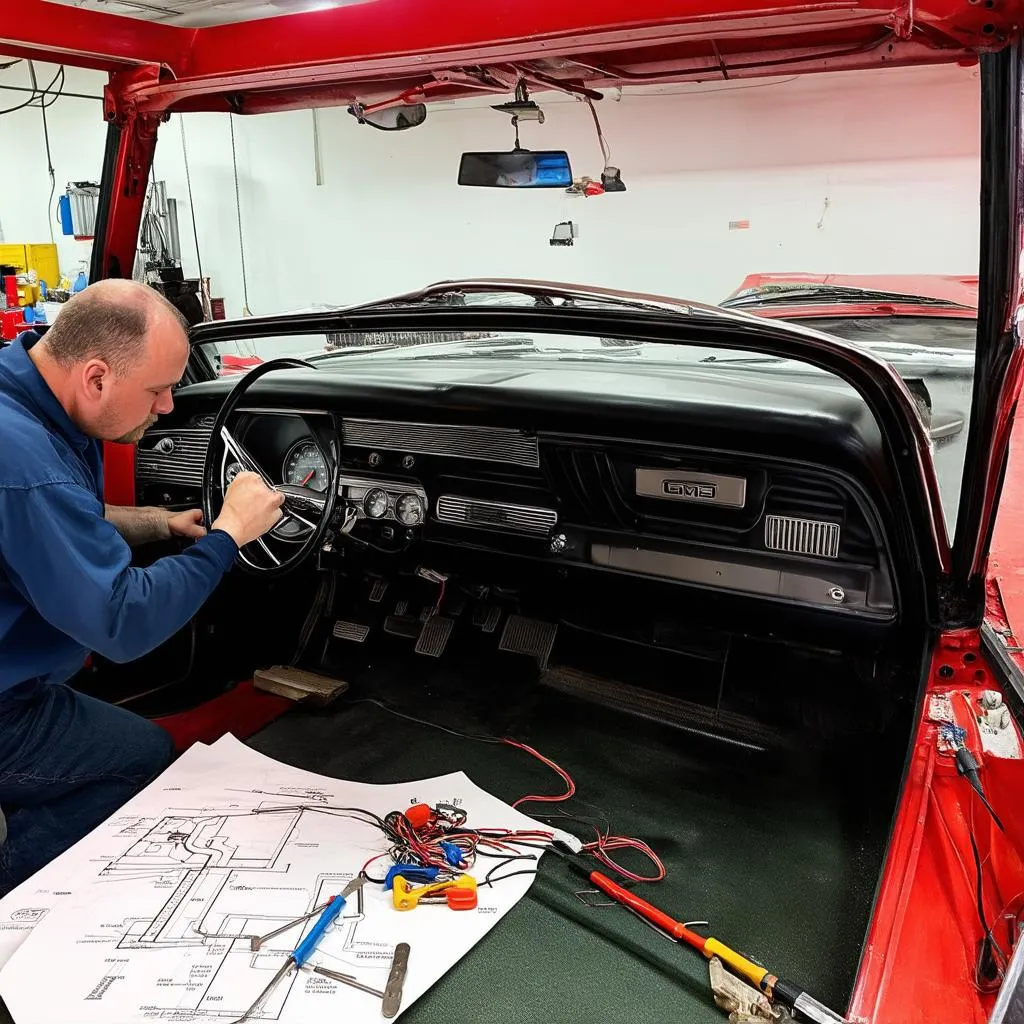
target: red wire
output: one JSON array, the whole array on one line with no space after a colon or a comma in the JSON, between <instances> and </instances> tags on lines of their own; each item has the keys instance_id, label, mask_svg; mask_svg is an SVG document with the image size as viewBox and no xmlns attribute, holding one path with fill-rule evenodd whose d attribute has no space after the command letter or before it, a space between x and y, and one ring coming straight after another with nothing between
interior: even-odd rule
<instances>
[{"instance_id":1,"label":"red wire","mask_svg":"<svg viewBox=\"0 0 1024 1024\"><path fill-rule=\"evenodd\" d=\"M566 784L567 789L564 794L554 795L529 795L521 797L512 803L512 808L518 808L521 804L529 802L562 802L572 797L575 793L575 783L569 774L556 764L528 745L511 739L505 738L503 742L531 754L558 774Z\"/></svg>"},{"instance_id":2,"label":"red wire","mask_svg":"<svg viewBox=\"0 0 1024 1024\"><path fill-rule=\"evenodd\" d=\"M666 878L666 870L662 861L649 845L643 841L632 837L607 834L595 828L597 839L582 846L582 850L627 879L638 882L656 882ZM565 794L523 796L512 803L512 808L518 808L522 803L533 802L559 803L569 799L575 794L575 784L570 775L554 762L526 744L506 738L502 742L531 754L558 774L566 784ZM624 868L608 855L608 850L633 849L647 857L655 867L655 875L642 875Z\"/></svg>"}]
</instances>

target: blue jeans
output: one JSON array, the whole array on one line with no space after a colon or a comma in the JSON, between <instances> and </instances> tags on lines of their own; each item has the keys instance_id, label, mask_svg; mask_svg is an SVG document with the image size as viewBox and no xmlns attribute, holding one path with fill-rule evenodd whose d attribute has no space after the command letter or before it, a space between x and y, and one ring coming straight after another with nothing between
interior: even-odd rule
<instances>
[{"instance_id":1,"label":"blue jeans","mask_svg":"<svg viewBox=\"0 0 1024 1024\"><path fill-rule=\"evenodd\" d=\"M165 730L137 715L75 691L65 685L30 682L0 693L0 808L7 819L8 837L0 847L0 895L5 894L99 825L170 764L174 756L173 740Z\"/></svg>"}]
</instances>

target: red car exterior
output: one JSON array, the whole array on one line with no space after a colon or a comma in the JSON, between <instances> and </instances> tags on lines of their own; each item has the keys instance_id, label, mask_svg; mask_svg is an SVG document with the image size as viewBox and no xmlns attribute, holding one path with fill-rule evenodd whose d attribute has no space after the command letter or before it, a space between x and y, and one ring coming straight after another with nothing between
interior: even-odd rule
<instances>
[{"instance_id":1,"label":"red car exterior","mask_svg":"<svg viewBox=\"0 0 1024 1024\"><path fill-rule=\"evenodd\" d=\"M535 58L562 57L557 70L531 70L531 84L550 82L578 95L626 81L669 82L957 61L973 63L994 53L1003 55L988 92L982 276L973 286L979 324L978 382L963 510L954 544L938 542L946 580L928 677L923 680L918 724L849 1016L873 1024L912 1024L929 1021L983 1024L996 1001L996 991L972 973L978 933L966 822L971 807L950 760L937 753L928 693L956 688L970 695L997 684L976 620L958 615L982 584L1023 367L1015 320L1020 298L1021 194L1019 3L964 0L828 4L783 0L770 4L714 0L642 0L633 4L560 5L527 0L482 5L472 0L441 3L386 0L240 24L188 30L76 8L26 0L3 30L2 53L105 69L112 73L103 106L110 132L91 279L120 275L132 266L149 172L159 127L171 112L212 110L254 113L357 100L367 105L474 94L481 86L462 69L483 65L504 68ZM230 724L237 732L281 711L280 701L261 702L243 685L217 703L170 725L182 743L211 738ZM1011 911L1024 888L1024 815L1008 815L1005 835L985 823L983 871ZM987 789L1000 807L1019 807L1024 799L1024 761L1004 761L987 766ZM131 453L111 450L107 476L112 500L132 501ZM921 304L842 305L837 311L883 316L920 314ZM969 281L946 281L955 302L964 302ZM959 722L969 733L978 727L965 714Z\"/></svg>"}]
</instances>

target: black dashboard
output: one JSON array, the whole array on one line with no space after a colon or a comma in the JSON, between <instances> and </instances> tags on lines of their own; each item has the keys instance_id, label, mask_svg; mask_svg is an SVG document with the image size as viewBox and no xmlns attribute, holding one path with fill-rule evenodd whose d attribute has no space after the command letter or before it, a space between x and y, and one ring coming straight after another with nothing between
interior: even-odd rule
<instances>
[{"instance_id":1,"label":"black dashboard","mask_svg":"<svg viewBox=\"0 0 1024 1024\"><path fill-rule=\"evenodd\" d=\"M649 581L694 593L719 593L883 625L897 621L900 601L896 544L899 497L891 479L877 426L857 394L839 382L772 380L768 389L743 372L723 370L695 387L665 387L664 379L640 369L581 372L526 365L485 368L468 360L432 378L423 368L346 366L341 370L284 370L256 382L239 413L236 435L273 481L316 489L325 486L328 459L340 469L336 529L377 559L401 555L438 564L457 559L480 567L490 558L610 579ZM212 420L232 381L222 380L184 387L176 396L176 410L153 427L138 445L136 476L138 504L196 504Z\"/></svg>"}]
</instances>

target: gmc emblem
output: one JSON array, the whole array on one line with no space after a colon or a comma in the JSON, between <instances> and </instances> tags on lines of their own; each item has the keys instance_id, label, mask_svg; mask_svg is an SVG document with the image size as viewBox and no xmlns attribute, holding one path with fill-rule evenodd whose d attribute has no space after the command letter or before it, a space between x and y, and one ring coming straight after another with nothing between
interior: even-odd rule
<instances>
[{"instance_id":1,"label":"gmc emblem","mask_svg":"<svg viewBox=\"0 0 1024 1024\"><path fill-rule=\"evenodd\" d=\"M692 500L699 500L714 501L717 496L717 487L714 483L679 480L664 480L663 485L663 492L667 495L686 498Z\"/></svg>"}]
</instances>

